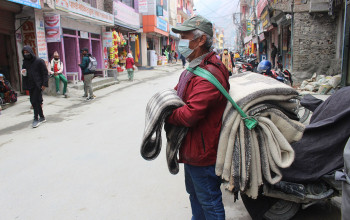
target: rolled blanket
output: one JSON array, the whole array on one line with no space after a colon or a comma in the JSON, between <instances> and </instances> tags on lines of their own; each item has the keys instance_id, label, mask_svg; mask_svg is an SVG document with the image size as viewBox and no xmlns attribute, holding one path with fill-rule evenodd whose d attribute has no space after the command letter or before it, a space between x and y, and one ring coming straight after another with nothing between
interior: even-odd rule
<instances>
[{"instance_id":1,"label":"rolled blanket","mask_svg":"<svg viewBox=\"0 0 350 220\"><path fill-rule=\"evenodd\" d=\"M223 123L220 136L216 166L216 174L224 179L227 183L227 189L237 191L238 189L254 199L258 194L258 188L263 182L262 177L270 184L274 184L280 181L282 176L279 168L289 167L292 163L294 159L294 152L289 143L297 141L303 136L304 125L294 120L295 116L293 112L296 106L290 99L295 98L299 93L289 86L271 78L254 73L246 73L233 76L230 80L231 87L230 94L235 101L248 115L256 118L259 123L257 127L251 131L245 128L243 121L234 107L228 102L223 117Z\"/></svg>"},{"instance_id":2,"label":"rolled blanket","mask_svg":"<svg viewBox=\"0 0 350 220\"><path fill-rule=\"evenodd\" d=\"M146 111L145 128L142 142L141 147L141 153L142 157L146 160L152 160L156 158L159 154L161 150L162 141L161 134L162 128L165 122L165 120L173 111L175 109L184 105L184 103L178 96L175 90L169 89L164 91L156 93L149 101L146 107ZM165 128L167 139L166 155L167 159L168 168L171 174L178 174L179 168L177 158L177 154L180 147L187 133L188 128L184 127L180 127L169 124L165 124Z\"/></svg>"}]
</instances>

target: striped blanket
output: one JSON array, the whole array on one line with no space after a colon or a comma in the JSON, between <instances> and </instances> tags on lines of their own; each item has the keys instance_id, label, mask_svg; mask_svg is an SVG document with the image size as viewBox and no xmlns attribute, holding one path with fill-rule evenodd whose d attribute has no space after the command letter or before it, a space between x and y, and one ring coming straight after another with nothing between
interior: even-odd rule
<instances>
[{"instance_id":1,"label":"striped blanket","mask_svg":"<svg viewBox=\"0 0 350 220\"><path fill-rule=\"evenodd\" d=\"M167 89L169 90L162 91L155 94L149 101L146 108L146 114L144 134L141 146L141 154L144 159L148 160L152 160L156 158L159 154L161 150L162 142L161 131L162 133L163 124L165 129L167 138L166 153L167 162L169 171L173 174L177 174L179 170L179 167L177 159L177 154L180 147L187 133L188 128L184 127L180 127L165 123L165 119L171 114L173 110L184 105L184 103L178 96L175 90L171 89Z\"/></svg>"},{"instance_id":2,"label":"striped blanket","mask_svg":"<svg viewBox=\"0 0 350 220\"><path fill-rule=\"evenodd\" d=\"M304 126L297 121L291 119L296 119L294 112L296 105L291 100L299 94L292 88L271 78L254 73L246 73L233 76L230 80L231 87L230 94L235 101L248 115L256 118L259 123L257 127L250 131L245 126L239 114L228 101L223 117L223 123L219 142L216 166L216 174L226 181L226 189L236 192L240 191L253 198L257 198L259 186L263 184L263 178L270 184L274 184L280 181L282 176L279 168L285 168L290 166L294 159L294 152L290 143L297 141L302 137Z\"/></svg>"}]
</instances>

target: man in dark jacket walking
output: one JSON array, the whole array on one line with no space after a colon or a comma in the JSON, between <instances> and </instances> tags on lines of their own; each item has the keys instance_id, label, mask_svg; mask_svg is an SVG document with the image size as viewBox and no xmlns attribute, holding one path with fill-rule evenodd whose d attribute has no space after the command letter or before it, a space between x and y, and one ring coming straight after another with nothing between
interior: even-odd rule
<instances>
[{"instance_id":1,"label":"man in dark jacket walking","mask_svg":"<svg viewBox=\"0 0 350 220\"><path fill-rule=\"evenodd\" d=\"M34 52L30 46L23 46L22 53L24 58L22 67L23 83L23 90L29 90L30 96L30 101L33 107L34 113L34 118L32 126L34 128L38 127L41 123L46 122L43 112L41 104L42 104L42 92L48 85L48 71L46 66L45 61L35 56Z\"/></svg>"},{"instance_id":2,"label":"man in dark jacket walking","mask_svg":"<svg viewBox=\"0 0 350 220\"><path fill-rule=\"evenodd\" d=\"M218 145L222 121L222 116L226 106L227 100L215 86L207 80L190 72L190 70L185 70L181 75L178 83L175 88L179 97L187 104L174 110L167 120L167 122L177 126L184 126L189 128L188 132L182 145L179 151L179 162L185 163L185 181L186 189L190 196L193 219L206 220L225 220L225 212L222 200L222 193L220 189L221 182L221 178L215 174L215 168ZM181 37L178 48L180 53L190 62L188 67L193 68L200 67L210 72L223 86L228 92L229 88L229 75L228 71L223 64L217 57L214 52L210 52L213 34L212 27L212 23L203 17L198 15L187 20L181 26L171 29L176 33L180 33Z\"/></svg>"},{"instance_id":3,"label":"man in dark jacket walking","mask_svg":"<svg viewBox=\"0 0 350 220\"><path fill-rule=\"evenodd\" d=\"M275 59L278 51L274 43L272 43L272 47L271 50L272 48L271 55L271 56L273 68L275 68Z\"/></svg>"},{"instance_id":4,"label":"man in dark jacket walking","mask_svg":"<svg viewBox=\"0 0 350 220\"><path fill-rule=\"evenodd\" d=\"M82 51L83 58L82 59L82 63L80 64L79 65L81 69L84 76L84 96L82 97L86 98L87 101L93 100L94 98L92 86L92 80L95 74L88 69L90 61L89 56L91 56L92 55L88 53L88 49L86 48L85 47ZM89 92L89 97L88 95Z\"/></svg>"}]
</instances>

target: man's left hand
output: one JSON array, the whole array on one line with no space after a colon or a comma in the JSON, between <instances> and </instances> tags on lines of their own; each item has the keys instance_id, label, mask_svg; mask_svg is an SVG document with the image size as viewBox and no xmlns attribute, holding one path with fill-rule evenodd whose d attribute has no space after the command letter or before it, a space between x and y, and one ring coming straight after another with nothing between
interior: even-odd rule
<instances>
[{"instance_id":1,"label":"man's left hand","mask_svg":"<svg viewBox=\"0 0 350 220\"><path fill-rule=\"evenodd\" d=\"M41 87L42 91L43 91L47 88L44 86Z\"/></svg>"}]
</instances>

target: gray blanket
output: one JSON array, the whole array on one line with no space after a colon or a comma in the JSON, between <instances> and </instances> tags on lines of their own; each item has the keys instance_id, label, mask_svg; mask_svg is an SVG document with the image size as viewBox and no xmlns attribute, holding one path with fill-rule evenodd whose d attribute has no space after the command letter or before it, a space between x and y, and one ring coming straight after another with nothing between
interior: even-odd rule
<instances>
[{"instance_id":1,"label":"gray blanket","mask_svg":"<svg viewBox=\"0 0 350 220\"><path fill-rule=\"evenodd\" d=\"M173 174L177 174L179 170L178 160L177 157L178 151L187 133L188 128L184 127L180 127L165 123L165 120L172 112L175 109L184 105L184 102L180 99L176 93L176 91L172 89L169 89L164 91L156 93L149 101L146 108L146 112L145 127L144 134L141 146L141 153L142 157L146 160L152 160L156 158L159 154L161 150L162 143L162 139L161 134L164 123L165 124L165 128L167 140L166 153L167 162L169 171Z\"/></svg>"},{"instance_id":2,"label":"gray blanket","mask_svg":"<svg viewBox=\"0 0 350 220\"><path fill-rule=\"evenodd\" d=\"M227 183L226 189L233 191L241 191L253 198L257 198L259 186L262 185L264 180L272 184L279 182L282 178L280 168L286 168L290 166L294 159L294 152L289 143L297 141L301 138L304 128L302 124L288 117L293 111L296 106L295 102L289 101L299 94L292 88L271 78L254 73L246 73L237 75L230 79L230 83L231 87L230 94L237 104L249 115L256 118L259 123L257 127L251 131L247 130L240 116L229 102L223 116L223 123L219 142L216 166L216 174L224 179Z\"/></svg>"}]
</instances>

